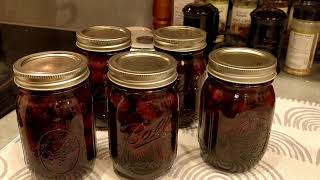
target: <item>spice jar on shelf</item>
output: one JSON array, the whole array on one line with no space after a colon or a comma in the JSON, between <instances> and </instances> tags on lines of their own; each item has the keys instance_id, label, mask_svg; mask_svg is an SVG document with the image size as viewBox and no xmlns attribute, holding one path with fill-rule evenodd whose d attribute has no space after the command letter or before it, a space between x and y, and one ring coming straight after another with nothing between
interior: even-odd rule
<instances>
[{"instance_id":1,"label":"spice jar on shelf","mask_svg":"<svg viewBox=\"0 0 320 180\"><path fill-rule=\"evenodd\" d=\"M131 179L153 179L165 173L171 168L177 153L178 113L178 95L175 87L177 76L175 59L171 56L164 53L156 52L144 52L132 52L122 53L114 56L110 59L108 76L110 81L108 91L110 113L109 130L109 139L111 155L115 172Z\"/></svg>"},{"instance_id":2,"label":"spice jar on shelf","mask_svg":"<svg viewBox=\"0 0 320 180\"><path fill-rule=\"evenodd\" d=\"M77 40L76 45L81 49L81 53L85 55L89 60L88 64L90 71L90 82L91 90L93 97L93 108L97 127L100 128L106 129L108 124L107 122L108 120L107 98L105 94L106 89L108 81L107 75L108 69L108 61L110 57L120 52L129 51L131 46L131 34L129 30L125 28L110 26L94 26L77 32Z\"/></svg>"},{"instance_id":3,"label":"spice jar on shelf","mask_svg":"<svg viewBox=\"0 0 320 180\"><path fill-rule=\"evenodd\" d=\"M95 137L95 129L92 108L92 99L89 87L89 70L87 67L87 58L79 54L70 52L58 51L53 51L33 54L22 58L15 62L13 66L14 76L14 80L18 88L18 94L16 104L16 109L18 125L26 164L31 170L44 177L48 178L68 176L69 173L80 174L84 171L88 171L93 167L93 163L96 156Z\"/></svg>"},{"instance_id":4,"label":"spice jar on shelf","mask_svg":"<svg viewBox=\"0 0 320 180\"><path fill-rule=\"evenodd\" d=\"M316 6L320 6L320 1L316 0L294 0L291 4L289 13L288 22L288 27L287 25L288 31L286 32L290 32L291 28L291 24L293 17L294 7L297 5L303 5ZM320 38L319 38L317 47L315 57L315 61L319 61L320 59ZM288 45L289 35L288 33L287 35L286 42L286 46Z\"/></svg>"},{"instance_id":5,"label":"spice jar on shelf","mask_svg":"<svg viewBox=\"0 0 320 180\"><path fill-rule=\"evenodd\" d=\"M180 109L179 118L179 127L182 128L191 126L193 123L198 121L198 112L200 93L202 85L206 77L206 57L204 54L204 50L206 46L205 32L202 30L197 28L185 26L168 26L170 27L161 28L155 31L154 36L154 44L156 51L159 51L167 53L171 55L176 59L177 63L178 78L177 83L177 88L179 95L179 105Z\"/></svg>"},{"instance_id":6,"label":"spice jar on shelf","mask_svg":"<svg viewBox=\"0 0 320 180\"><path fill-rule=\"evenodd\" d=\"M200 111L200 117L198 129L198 138L200 146L202 158L209 164L216 168L230 172L243 172L248 170L258 163L261 159L265 151L270 135L275 103L275 96L273 88L271 84L276 75L276 58L272 55L263 51L247 48L222 48L212 52L209 56L208 73L209 75L202 88Z\"/></svg>"},{"instance_id":7,"label":"spice jar on shelf","mask_svg":"<svg viewBox=\"0 0 320 180\"><path fill-rule=\"evenodd\" d=\"M320 19L320 6L302 5L297 5L294 7L293 18L291 24L291 28L287 52L284 69L287 73L301 76L306 75L310 75L314 59L317 45L320 31L319 27Z\"/></svg>"},{"instance_id":8,"label":"spice jar on shelf","mask_svg":"<svg viewBox=\"0 0 320 180\"><path fill-rule=\"evenodd\" d=\"M249 33L250 25L251 22L250 13L257 8L257 0L233 0L233 5L231 14L230 29L230 33L239 35L246 39Z\"/></svg>"}]
</instances>

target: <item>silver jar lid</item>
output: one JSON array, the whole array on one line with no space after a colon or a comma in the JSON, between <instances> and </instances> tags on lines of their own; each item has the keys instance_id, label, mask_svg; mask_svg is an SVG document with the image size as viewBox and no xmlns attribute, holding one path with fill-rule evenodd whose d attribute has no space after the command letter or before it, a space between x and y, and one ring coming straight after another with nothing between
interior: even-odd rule
<instances>
[{"instance_id":1,"label":"silver jar lid","mask_svg":"<svg viewBox=\"0 0 320 180\"><path fill-rule=\"evenodd\" d=\"M187 26L167 26L169 27L165 27L157 29L154 33L154 46L161 49L169 51L180 52L184 52L197 51L205 48L207 44L206 43L206 32L201 29Z\"/></svg>"},{"instance_id":2,"label":"silver jar lid","mask_svg":"<svg viewBox=\"0 0 320 180\"><path fill-rule=\"evenodd\" d=\"M119 51L130 47L131 45L131 34L129 30L125 28L112 26L94 26L83 30L76 33L77 40L76 44L79 48L90 51L101 52L106 52Z\"/></svg>"},{"instance_id":3,"label":"silver jar lid","mask_svg":"<svg viewBox=\"0 0 320 180\"><path fill-rule=\"evenodd\" d=\"M259 50L248 48L222 48L214 51L210 53L209 58L208 69L208 73L219 79L229 82L241 84L258 84L268 82L272 80L276 77L276 73L277 59L271 54L267 52Z\"/></svg>"},{"instance_id":4,"label":"silver jar lid","mask_svg":"<svg viewBox=\"0 0 320 180\"><path fill-rule=\"evenodd\" d=\"M71 87L76 85L82 82L88 78L89 74L89 70L87 66L88 59L84 56L77 53L70 52L64 51L47 51L49 52L44 52L32 54L24 57L16 61L13 66L14 76L14 80L17 86L30 90L43 91L49 91L63 89Z\"/></svg>"},{"instance_id":5,"label":"silver jar lid","mask_svg":"<svg viewBox=\"0 0 320 180\"><path fill-rule=\"evenodd\" d=\"M108 76L109 80L114 83L120 86L133 89L153 89L163 87L168 85L174 82L177 78L176 64L176 60L171 56L167 54L158 52L140 51L130 52L120 53L110 58L108 68L109 66Z\"/></svg>"}]
</instances>

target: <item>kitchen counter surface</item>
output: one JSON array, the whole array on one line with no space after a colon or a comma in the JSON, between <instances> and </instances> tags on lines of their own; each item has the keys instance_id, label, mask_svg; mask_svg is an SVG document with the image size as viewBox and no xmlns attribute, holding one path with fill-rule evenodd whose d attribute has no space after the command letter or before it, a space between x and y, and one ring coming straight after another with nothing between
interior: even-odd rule
<instances>
[{"instance_id":1,"label":"kitchen counter surface","mask_svg":"<svg viewBox=\"0 0 320 180\"><path fill-rule=\"evenodd\" d=\"M292 99L303 101L308 101L318 103L320 103L320 64L315 64L313 71L313 75L305 77L296 77L283 72L278 75L273 84L277 97ZM0 119L0 149L4 147L8 143L11 141L19 134L17 124L16 115L15 111L13 111Z\"/></svg>"}]
</instances>

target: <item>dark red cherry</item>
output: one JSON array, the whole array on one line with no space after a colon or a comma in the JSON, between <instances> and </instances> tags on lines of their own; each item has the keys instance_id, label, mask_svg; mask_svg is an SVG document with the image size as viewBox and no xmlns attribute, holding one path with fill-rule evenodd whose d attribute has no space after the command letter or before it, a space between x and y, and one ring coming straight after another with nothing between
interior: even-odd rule
<instances>
[{"instance_id":1,"label":"dark red cherry","mask_svg":"<svg viewBox=\"0 0 320 180\"><path fill-rule=\"evenodd\" d=\"M162 114L161 110L160 110L159 106L158 106L154 104L150 101L139 101L136 105L136 109L137 113L146 120L147 120L151 121L156 119L160 117Z\"/></svg>"}]
</instances>

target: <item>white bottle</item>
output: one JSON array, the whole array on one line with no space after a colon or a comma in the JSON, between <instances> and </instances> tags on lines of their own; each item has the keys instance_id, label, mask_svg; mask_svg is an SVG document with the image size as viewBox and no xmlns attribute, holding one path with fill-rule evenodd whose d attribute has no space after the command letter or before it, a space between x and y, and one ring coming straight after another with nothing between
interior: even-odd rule
<instances>
[{"instance_id":1,"label":"white bottle","mask_svg":"<svg viewBox=\"0 0 320 180\"><path fill-rule=\"evenodd\" d=\"M295 6L292 20L291 24L291 28L285 64L284 70L288 73L301 76L305 75L309 75L311 72L313 62L315 54L319 36L320 30L320 8L315 6L299 5Z\"/></svg>"}]
</instances>

